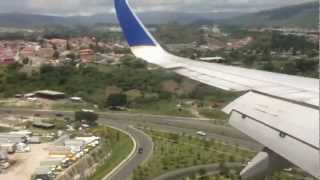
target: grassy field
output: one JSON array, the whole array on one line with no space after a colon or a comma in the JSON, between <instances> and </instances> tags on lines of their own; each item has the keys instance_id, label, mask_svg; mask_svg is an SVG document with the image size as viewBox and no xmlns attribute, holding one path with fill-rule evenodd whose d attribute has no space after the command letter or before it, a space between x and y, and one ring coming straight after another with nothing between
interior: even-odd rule
<instances>
[{"instance_id":1,"label":"grassy field","mask_svg":"<svg viewBox=\"0 0 320 180\"><path fill-rule=\"evenodd\" d=\"M8 127L4 127L0 126L0 133L5 132L10 132L12 129Z\"/></svg>"},{"instance_id":2,"label":"grassy field","mask_svg":"<svg viewBox=\"0 0 320 180\"><path fill-rule=\"evenodd\" d=\"M180 116L183 117L194 117L188 109L183 109L183 107L180 111L177 107L177 105L179 102L174 100L170 101L166 100L161 100L141 105L138 106L133 109L133 112L144 113L158 115Z\"/></svg>"},{"instance_id":3,"label":"grassy field","mask_svg":"<svg viewBox=\"0 0 320 180\"><path fill-rule=\"evenodd\" d=\"M134 173L134 180L148 180L170 171L181 168L189 167L197 165L209 164L213 163L236 162L245 162L252 157L253 157L254 153L244 150L240 149L239 147L235 146L228 145L214 140L209 141L201 140L201 139L184 136L179 136L174 134L158 132L149 130L145 132L153 138L154 144L154 153L151 160L144 165L139 167Z\"/></svg>"},{"instance_id":4,"label":"grassy field","mask_svg":"<svg viewBox=\"0 0 320 180\"><path fill-rule=\"evenodd\" d=\"M133 143L129 136L125 134L119 132L113 129L108 129L108 136L111 137L116 138L116 141L108 142L104 147L111 150L111 156L104 161L98 168L94 175L88 179L91 180L100 180L110 172L124 159L128 156L131 151L133 147Z\"/></svg>"},{"instance_id":5,"label":"grassy field","mask_svg":"<svg viewBox=\"0 0 320 180\"><path fill-rule=\"evenodd\" d=\"M201 115L202 115L208 118L213 119L222 120L226 120L228 117L229 116L220 110L206 108L203 108L199 109L200 116Z\"/></svg>"},{"instance_id":6,"label":"grassy field","mask_svg":"<svg viewBox=\"0 0 320 180\"><path fill-rule=\"evenodd\" d=\"M202 177L201 180L236 180L240 179L238 176L240 169L231 169L225 168L224 164L227 163L237 162L242 163L246 163L257 153L241 149L236 145L227 144L216 140L212 140L208 141L203 139L186 136L154 131L149 129L144 131L152 137L154 144L154 152L152 158L145 164L136 169L134 173L134 180L149 180L164 174L168 172L183 168L199 165L212 164L219 164L221 170L218 174L207 177ZM292 172L287 172L283 171L278 173L273 174L273 176L267 178L267 180L297 180L299 179L314 180L300 169L293 168ZM182 180L190 180L199 179L199 175L203 173L199 172L199 173L187 178L181 179Z\"/></svg>"}]
</instances>

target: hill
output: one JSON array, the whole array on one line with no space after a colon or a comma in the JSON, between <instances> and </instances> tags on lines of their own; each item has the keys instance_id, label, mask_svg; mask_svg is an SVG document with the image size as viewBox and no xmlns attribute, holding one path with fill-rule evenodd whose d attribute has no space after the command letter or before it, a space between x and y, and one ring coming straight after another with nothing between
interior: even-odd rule
<instances>
[{"instance_id":1,"label":"hill","mask_svg":"<svg viewBox=\"0 0 320 180\"><path fill-rule=\"evenodd\" d=\"M0 26L5 27L13 27L28 28L37 26L56 25L70 26L77 25L83 25L88 26L100 23L106 23L110 24L117 23L116 19L115 14L111 13L102 14L98 14L90 16L72 16L66 17L54 16L38 15L28 14L6 13L2 13L0 16ZM146 12L144 13L139 13L139 18L140 16L144 23L151 24L161 24L175 21L184 24L193 22L199 20L212 20L221 19L238 16L240 14L239 12L227 13L196 13L174 12Z\"/></svg>"},{"instance_id":2,"label":"hill","mask_svg":"<svg viewBox=\"0 0 320 180\"><path fill-rule=\"evenodd\" d=\"M292 26L316 28L318 26L319 14L319 6L318 2L311 2L307 3L301 4L269 10L259 12L240 16L235 18L230 19L224 22L228 24L242 25L249 26Z\"/></svg>"}]
</instances>

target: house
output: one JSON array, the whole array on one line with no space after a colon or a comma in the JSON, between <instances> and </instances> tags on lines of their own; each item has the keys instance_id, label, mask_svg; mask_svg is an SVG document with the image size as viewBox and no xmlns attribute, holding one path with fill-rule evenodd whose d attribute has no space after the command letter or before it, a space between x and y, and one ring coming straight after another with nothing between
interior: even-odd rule
<instances>
[{"instance_id":1,"label":"house","mask_svg":"<svg viewBox=\"0 0 320 180\"><path fill-rule=\"evenodd\" d=\"M43 58L49 59L53 58L53 56L55 52L53 48L40 48L36 53L37 56Z\"/></svg>"},{"instance_id":2,"label":"house","mask_svg":"<svg viewBox=\"0 0 320 180\"><path fill-rule=\"evenodd\" d=\"M8 48L0 48L0 64L11 64L15 62L15 55L13 50Z\"/></svg>"},{"instance_id":3,"label":"house","mask_svg":"<svg viewBox=\"0 0 320 180\"><path fill-rule=\"evenodd\" d=\"M83 63L87 63L91 61L93 54L94 53L93 50L89 49L82 49L81 51L80 49L79 55L80 53L80 58L82 62Z\"/></svg>"},{"instance_id":4,"label":"house","mask_svg":"<svg viewBox=\"0 0 320 180\"><path fill-rule=\"evenodd\" d=\"M63 39L51 39L47 41L49 42L49 43L54 46L54 50L56 48L57 50L61 52L67 49L67 44L68 44L67 40Z\"/></svg>"},{"instance_id":5,"label":"house","mask_svg":"<svg viewBox=\"0 0 320 180\"><path fill-rule=\"evenodd\" d=\"M49 99L53 100L64 99L65 97L65 93L61 92L54 91L48 90L41 90L43 91L38 91L34 92L35 96L41 98Z\"/></svg>"},{"instance_id":6,"label":"house","mask_svg":"<svg viewBox=\"0 0 320 180\"><path fill-rule=\"evenodd\" d=\"M75 152L73 153L80 152L83 148L84 150L86 143L85 145L85 141L81 140L77 140L76 139L72 140L66 140L64 144L66 145L64 146L71 150L71 152Z\"/></svg>"},{"instance_id":7,"label":"house","mask_svg":"<svg viewBox=\"0 0 320 180\"><path fill-rule=\"evenodd\" d=\"M27 58L35 56L35 49L31 47L27 47L23 48L20 52L21 59L22 58Z\"/></svg>"},{"instance_id":8,"label":"house","mask_svg":"<svg viewBox=\"0 0 320 180\"><path fill-rule=\"evenodd\" d=\"M50 123L38 122L33 122L33 124L32 124L34 127L46 129L51 129L55 127L55 125Z\"/></svg>"}]
</instances>

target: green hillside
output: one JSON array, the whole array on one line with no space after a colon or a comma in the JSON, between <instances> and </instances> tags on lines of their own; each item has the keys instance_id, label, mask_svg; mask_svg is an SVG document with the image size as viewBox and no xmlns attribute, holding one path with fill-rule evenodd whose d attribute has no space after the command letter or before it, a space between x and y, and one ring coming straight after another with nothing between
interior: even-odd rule
<instances>
[{"instance_id":1,"label":"green hillside","mask_svg":"<svg viewBox=\"0 0 320 180\"><path fill-rule=\"evenodd\" d=\"M314 28L318 27L319 15L319 6L318 2L310 2L312 3L307 3L291 6L275 9L271 10L263 11L256 13L244 15L236 18L229 19L227 22L228 24L232 24L250 26L296 26Z\"/></svg>"}]
</instances>

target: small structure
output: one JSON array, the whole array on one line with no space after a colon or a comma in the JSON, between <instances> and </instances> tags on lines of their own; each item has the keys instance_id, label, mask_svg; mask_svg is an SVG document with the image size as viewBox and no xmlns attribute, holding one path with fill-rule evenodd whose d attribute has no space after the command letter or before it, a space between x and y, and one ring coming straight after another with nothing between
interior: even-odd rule
<instances>
[{"instance_id":1,"label":"small structure","mask_svg":"<svg viewBox=\"0 0 320 180\"><path fill-rule=\"evenodd\" d=\"M34 95L41 98L50 99L54 100L61 99L65 98L65 93L56 91L46 90L40 90L42 91L37 91L33 94L36 94Z\"/></svg>"},{"instance_id":2,"label":"small structure","mask_svg":"<svg viewBox=\"0 0 320 180\"><path fill-rule=\"evenodd\" d=\"M10 153L15 153L17 148L17 143L5 143L1 142L0 145L0 151L3 152L8 153L12 154Z\"/></svg>"},{"instance_id":3,"label":"small structure","mask_svg":"<svg viewBox=\"0 0 320 180\"><path fill-rule=\"evenodd\" d=\"M0 64L11 64L15 62L15 57L13 56L15 56L14 52L10 49L0 48Z\"/></svg>"},{"instance_id":4,"label":"small structure","mask_svg":"<svg viewBox=\"0 0 320 180\"><path fill-rule=\"evenodd\" d=\"M89 49L82 49L84 50L80 50L79 55L80 53L80 58L82 62L83 63L87 63L91 61L93 54L93 50Z\"/></svg>"},{"instance_id":5,"label":"small structure","mask_svg":"<svg viewBox=\"0 0 320 180\"><path fill-rule=\"evenodd\" d=\"M67 40L63 39L59 39L55 38L57 39L50 39L48 42L52 45L59 51L61 52L65 50L67 48L67 44L68 44Z\"/></svg>"},{"instance_id":6,"label":"small structure","mask_svg":"<svg viewBox=\"0 0 320 180\"><path fill-rule=\"evenodd\" d=\"M38 128L51 129L55 127L55 125L50 123L46 123L39 121L35 122L33 122L33 126Z\"/></svg>"},{"instance_id":7,"label":"small structure","mask_svg":"<svg viewBox=\"0 0 320 180\"><path fill-rule=\"evenodd\" d=\"M21 52L20 50L20 56L23 58L27 58L35 56L35 49L31 47L25 47L24 50L23 48Z\"/></svg>"},{"instance_id":8,"label":"small structure","mask_svg":"<svg viewBox=\"0 0 320 180\"><path fill-rule=\"evenodd\" d=\"M82 97L71 97L70 100L74 102L79 102L83 101Z\"/></svg>"},{"instance_id":9,"label":"small structure","mask_svg":"<svg viewBox=\"0 0 320 180\"><path fill-rule=\"evenodd\" d=\"M226 60L222 57L206 57L202 58L199 58L199 60L209 62L213 62L222 63Z\"/></svg>"},{"instance_id":10,"label":"small structure","mask_svg":"<svg viewBox=\"0 0 320 180\"><path fill-rule=\"evenodd\" d=\"M50 146L49 148L48 146L49 155L52 157L66 157L72 155L72 153L69 148L62 146Z\"/></svg>"},{"instance_id":11,"label":"small structure","mask_svg":"<svg viewBox=\"0 0 320 180\"><path fill-rule=\"evenodd\" d=\"M55 52L53 48L40 48L36 53L37 56L43 58L49 59L53 58L53 56Z\"/></svg>"},{"instance_id":12,"label":"small structure","mask_svg":"<svg viewBox=\"0 0 320 180\"><path fill-rule=\"evenodd\" d=\"M72 152L74 153L79 152L84 148L85 148L85 141L81 140L77 140L73 139L74 140L66 140L64 144L65 144L65 147L69 148L71 151Z\"/></svg>"},{"instance_id":13,"label":"small structure","mask_svg":"<svg viewBox=\"0 0 320 180\"><path fill-rule=\"evenodd\" d=\"M33 136L29 138L28 139L28 143L31 144L40 144L41 142L41 140L39 136Z\"/></svg>"},{"instance_id":14,"label":"small structure","mask_svg":"<svg viewBox=\"0 0 320 180\"><path fill-rule=\"evenodd\" d=\"M4 151L0 151L0 162L3 161L8 161L9 160L8 153Z\"/></svg>"},{"instance_id":15,"label":"small structure","mask_svg":"<svg viewBox=\"0 0 320 180\"><path fill-rule=\"evenodd\" d=\"M55 176L51 166L41 166L35 171L34 175L35 173L35 179L48 180L53 180Z\"/></svg>"},{"instance_id":16,"label":"small structure","mask_svg":"<svg viewBox=\"0 0 320 180\"><path fill-rule=\"evenodd\" d=\"M32 135L33 134L32 131L27 130L24 130L20 131L13 131L8 133L10 134L21 135L27 137Z\"/></svg>"},{"instance_id":17,"label":"small structure","mask_svg":"<svg viewBox=\"0 0 320 180\"><path fill-rule=\"evenodd\" d=\"M28 145L24 143L18 143L16 146L16 152L22 153L26 152L30 152L31 151L31 147Z\"/></svg>"},{"instance_id":18,"label":"small structure","mask_svg":"<svg viewBox=\"0 0 320 180\"><path fill-rule=\"evenodd\" d=\"M0 133L0 143L22 143L20 142L25 143L27 140L27 136L26 136L22 134L18 134L4 133Z\"/></svg>"},{"instance_id":19,"label":"small structure","mask_svg":"<svg viewBox=\"0 0 320 180\"><path fill-rule=\"evenodd\" d=\"M94 142L100 142L101 137L100 139L100 137L92 136L90 137L77 137L74 139L84 141L86 145L87 145Z\"/></svg>"}]
</instances>

